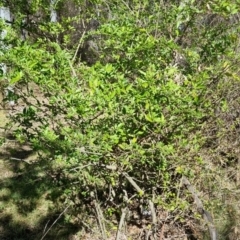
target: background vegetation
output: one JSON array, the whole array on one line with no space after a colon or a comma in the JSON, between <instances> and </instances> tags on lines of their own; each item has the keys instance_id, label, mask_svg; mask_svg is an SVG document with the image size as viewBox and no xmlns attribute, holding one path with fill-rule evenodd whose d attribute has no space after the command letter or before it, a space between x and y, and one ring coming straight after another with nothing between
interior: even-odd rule
<instances>
[{"instance_id":1,"label":"background vegetation","mask_svg":"<svg viewBox=\"0 0 240 240\"><path fill-rule=\"evenodd\" d=\"M226 0L206 1L58 1L50 8L49 1L2 1L2 5L10 7L15 21L10 25L1 20L1 29L7 31L6 37L1 39L1 49L0 62L7 66L7 72L2 75L1 86L4 98L2 102L8 117L7 124L2 125L5 131L1 138L2 146L2 172L0 202L1 228L2 239L70 239L70 231L73 239L83 239L84 232L88 232L98 239L110 239L118 227L120 232L122 218L128 226L145 229L145 237L177 237L181 239L209 239L208 226L211 222L202 219L205 210L211 215L220 239L240 239L238 187L240 183L239 166L239 99L239 2ZM205 209L199 209L195 197L183 183L185 177L196 189ZM50 22L51 11L54 7L58 15L58 22ZM14 87L14 91L6 93L9 86ZM123 235L134 238L128 230ZM98 227L94 234L94 222ZM15 106L7 105L14 100ZM136 230L135 238L140 237ZM9 176L3 174L9 170Z\"/></svg>"}]
</instances>

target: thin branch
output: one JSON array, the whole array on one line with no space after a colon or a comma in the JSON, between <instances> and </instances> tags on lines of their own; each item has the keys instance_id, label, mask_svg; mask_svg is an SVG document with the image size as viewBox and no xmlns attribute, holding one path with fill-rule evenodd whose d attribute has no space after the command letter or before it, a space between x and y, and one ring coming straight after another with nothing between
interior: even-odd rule
<instances>
[{"instance_id":1,"label":"thin branch","mask_svg":"<svg viewBox=\"0 0 240 240\"><path fill-rule=\"evenodd\" d=\"M49 219L45 226L43 231L43 235L45 233L49 222L51 221Z\"/></svg>"},{"instance_id":2,"label":"thin branch","mask_svg":"<svg viewBox=\"0 0 240 240\"><path fill-rule=\"evenodd\" d=\"M207 223L209 229L211 240L217 240L217 232L213 222L213 220L210 213L206 210L205 210L202 202L198 196L197 192L196 191L189 181L186 177L183 177L182 180L182 184L186 186L189 191L192 195L197 206L198 211L203 217L203 218Z\"/></svg>"},{"instance_id":3,"label":"thin branch","mask_svg":"<svg viewBox=\"0 0 240 240\"><path fill-rule=\"evenodd\" d=\"M86 149L83 145L83 147L76 148L76 150L77 150L81 153L93 154L94 155L102 156L102 154L100 153L90 151L86 150Z\"/></svg>"},{"instance_id":4,"label":"thin branch","mask_svg":"<svg viewBox=\"0 0 240 240\"><path fill-rule=\"evenodd\" d=\"M72 71L72 73L73 77L77 77L77 75L73 66L70 60L69 61L69 65Z\"/></svg>"},{"instance_id":5,"label":"thin branch","mask_svg":"<svg viewBox=\"0 0 240 240\"><path fill-rule=\"evenodd\" d=\"M121 230L124 224L124 221L126 217L128 209L126 206L122 211L121 217L118 228L117 234L115 239L118 240L120 240L121 234Z\"/></svg>"},{"instance_id":6,"label":"thin branch","mask_svg":"<svg viewBox=\"0 0 240 240\"><path fill-rule=\"evenodd\" d=\"M152 221L152 226L153 238L156 239L156 235L157 221L156 213L154 205L152 201L150 200L148 200L149 206L151 211Z\"/></svg>"},{"instance_id":7,"label":"thin branch","mask_svg":"<svg viewBox=\"0 0 240 240\"><path fill-rule=\"evenodd\" d=\"M86 33L85 29L79 41L79 43L76 50L74 55L72 59L72 63L74 63L76 59L77 53L78 53L80 48L83 43L83 39Z\"/></svg>"},{"instance_id":8,"label":"thin branch","mask_svg":"<svg viewBox=\"0 0 240 240\"><path fill-rule=\"evenodd\" d=\"M11 157L10 160L14 160L24 162L28 164L30 164L30 163L23 159L15 158L16 157Z\"/></svg>"},{"instance_id":9,"label":"thin branch","mask_svg":"<svg viewBox=\"0 0 240 240\"><path fill-rule=\"evenodd\" d=\"M123 0L122 1L122 2L129 10L133 15L134 13L134 12L127 3Z\"/></svg>"},{"instance_id":10,"label":"thin branch","mask_svg":"<svg viewBox=\"0 0 240 240\"><path fill-rule=\"evenodd\" d=\"M105 240L107 240L106 231L104 220L103 215L101 209L99 205L96 201L95 199L94 203L96 211L99 224L102 235L102 238Z\"/></svg>"},{"instance_id":11,"label":"thin branch","mask_svg":"<svg viewBox=\"0 0 240 240\"><path fill-rule=\"evenodd\" d=\"M66 207L63 211L53 223L45 233L40 240L43 240L48 233L51 229L61 217L67 210L70 206L70 205Z\"/></svg>"},{"instance_id":12,"label":"thin branch","mask_svg":"<svg viewBox=\"0 0 240 240\"><path fill-rule=\"evenodd\" d=\"M70 171L74 171L81 170L90 166L95 166L104 168L108 170L116 171L117 170L117 166L115 165L97 164L99 163L91 163L86 165L75 167L68 170Z\"/></svg>"},{"instance_id":13,"label":"thin branch","mask_svg":"<svg viewBox=\"0 0 240 240\"><path fill-rule=\"evenodd\" d=\"M136 183L127 173L123 172L123 174L132 185L137 191L141 196L142 194L143 196L144 192Z\"/></svg>"}]
</instances>

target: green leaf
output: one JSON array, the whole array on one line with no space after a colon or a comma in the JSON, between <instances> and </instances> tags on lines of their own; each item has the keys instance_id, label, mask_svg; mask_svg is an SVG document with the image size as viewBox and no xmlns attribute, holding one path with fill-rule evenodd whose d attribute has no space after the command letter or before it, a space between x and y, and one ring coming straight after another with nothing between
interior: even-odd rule
<instances>
[{"instance_id":1,"label":"green leaf","mask_svg":"<svg viewBox=\"0 0 240 240\"><path fill-rule=\"evenodd\" d=\"M12 85L18 82L22 79L24 75L22 71L18 71L20 72L17 72L15 76L10 79L10 84L12 84Z\"/></svg>"}]
</instances>

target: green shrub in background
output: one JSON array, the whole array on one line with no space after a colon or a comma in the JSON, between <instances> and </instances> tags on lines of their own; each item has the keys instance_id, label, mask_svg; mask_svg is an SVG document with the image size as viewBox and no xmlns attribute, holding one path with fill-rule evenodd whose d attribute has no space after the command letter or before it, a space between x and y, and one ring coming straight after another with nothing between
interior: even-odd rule
<instances>
[{"instance_id":1,"label":"green shrub in background","mask_svg":"<svg viewBox=\"0 0 240 240\"><path fill-rule=\"evenodd\" d=\"M172 216L186 222L190 219L191 209L188 199L180 188L181 177L185 176L204 184L207 163L200 152L206 145L209 135L203 130L210 121L216 121L217 105L225 98L220 94L225 87L224 82L230 80L234 86L239 79L236 66L240 53L236 52L239 27L231 22L233 17L239 10L237 3L220 0L216 2L200 1L187 1L180 3L137 1L131 4L110 2L107 4L101 1L96 4L103 11L100 27L93 33L89 32L88 37L92 35L94 46L94 60L91 65L75 60L79 49L68 49L65 44L50 35L64 35L66 22L58 23L49 28L47 23L36 27L41 29L41 34L23 41L18 39L13 28L4 41L12 45L0 58L8 67L8 72L4 79L8 79L9 83L16 86L15 97L23 107L19 107L10 118L17 138L21 142L29 142L34 150L38 151L40 158L36 166L40 165L52 182L51 189L54 197L62 201L69 201L79 210L83 205L97 199L108 209L105 213L111 215L108 211L118 212L126 203L126 192L129 206L140 199L152 199L157 207L169 211ZM129 182L129 177L137 183L138 189ZM112 16L104 19L106 12ZM44 2L38 5L44 9ZM62 39L72 39L66 35ZM50 29L49 35L44 35Z\"/></svg>"}]
</instances>

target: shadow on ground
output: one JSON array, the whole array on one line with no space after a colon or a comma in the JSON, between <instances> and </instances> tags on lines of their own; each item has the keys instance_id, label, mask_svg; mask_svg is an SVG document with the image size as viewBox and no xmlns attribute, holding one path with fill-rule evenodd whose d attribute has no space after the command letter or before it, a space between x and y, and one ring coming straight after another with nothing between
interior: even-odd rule
<instances>
[{"instance_id":1,"label":"shadow on ground","mask_svg":"<svg viewBox=\"0 0 240 240\"><path fill-rule=\"evenodd\" d=\"M53 198L58 196L51 193L51 183L40 163L36 160L36 156L29 147L20 147L19 145L3 144L0 148L0 240L32 240L41 239L50 227L50 230L43 239L47 239L52 240L56 239L60 240L71 239L70 236L76 233L79 229L72 223L64 221L63 216L59 217L64 209L59 209ZM51 228L51 226L56 220L56 222Z\"/></svg>"}]
</instances>

